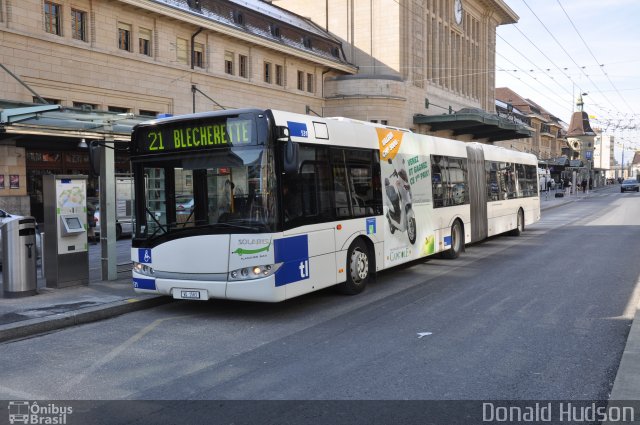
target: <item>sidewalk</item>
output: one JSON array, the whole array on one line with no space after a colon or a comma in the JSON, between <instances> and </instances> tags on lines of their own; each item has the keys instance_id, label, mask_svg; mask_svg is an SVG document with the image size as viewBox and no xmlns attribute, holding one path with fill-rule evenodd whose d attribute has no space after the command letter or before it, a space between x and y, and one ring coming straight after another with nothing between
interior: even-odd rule
<instances>
[{"instance_id":1,"label":"sidewalk","mask_svg":"<svg viewBox=\"0 0 640 425\"><path fill-rule=\"evenodd\" d=\"M38 295L19 298L4 298L0 290L0 342L27 337L35 334L44 333L71 326L101 320L123 314L171 302L173 298L137 294L132 290L131 268L130 264L119 264L118 279L113 281L101 281L95 266L92 270L89 285L75 286L57 289L47 288L38 268ZM0 272L0 288L2 287Z\"/></svg>"},{"instance_id":2,"label":"sidewalk","mask_svg":"<svg viewBox=\"0 0 640 425\"><path fill-rule=\"evenodd\" d=\"M568 194L568 192L563 190L551 190L548 192L540 192L540 202L541 210L544 210L561 206L574 201L587 197L593 193L606 188L607 187L601 187L589 191L585 194L581 192L578 193ZM562 197L556 197L556 193L562 194Z\"/></svg>"}]
</instances>

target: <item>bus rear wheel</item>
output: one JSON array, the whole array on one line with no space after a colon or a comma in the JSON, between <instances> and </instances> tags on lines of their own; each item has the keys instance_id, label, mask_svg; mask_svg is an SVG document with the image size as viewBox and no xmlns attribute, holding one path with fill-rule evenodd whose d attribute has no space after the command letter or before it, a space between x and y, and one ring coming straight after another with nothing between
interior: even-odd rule
<instances>
[{"instance_id":1,"label":"bus rear wheel","mask_svg":"<svg viewBox=\"0 0 640 425\"><path fill-rule=\"evenodd\" d=\"M413 209L408 209L407 214L407 233L409 241L412 245L415 244L417 234L416 227L415 215L412 210Z\"/></svg>"},{"instance_id":2,"label":"bus rear wheel","mask_svg":"<svg viewBox=\"0 0 640 425\"><path fill-rule=\"evenodd\" d=\"M519 236L524 230L524 214L522 209L520 209L517 214L517 224L516 228L510 231L509 234L512 236Z\"/></svg>"},{"instance_id":3,"label":"bus rear wheel","mask_svg":"<svg viewBox=\"0 0 640 425\"><path fill-rule=\"evenodd\" d=\"M364 290L371 277L370 266L371 263L369 250L361 240L355 240L347 251L347 261L346 268L347 274L346 281L339 284L338 289L342 294L353 295L358 294Z\"/></svg>"},{"instance_id":4,"label":"bus rear wheel","mask_svg":"<svg viewBox=\"0 0 640 425\"><path fill-rule=\"evenodd\" d=\"M462 226L459 220L455 220L451 228L451 247L447 250L442 253L442 256L447 259L453 259L458 258L464 247L464 236Z\"/></svg>"}]
</instances>

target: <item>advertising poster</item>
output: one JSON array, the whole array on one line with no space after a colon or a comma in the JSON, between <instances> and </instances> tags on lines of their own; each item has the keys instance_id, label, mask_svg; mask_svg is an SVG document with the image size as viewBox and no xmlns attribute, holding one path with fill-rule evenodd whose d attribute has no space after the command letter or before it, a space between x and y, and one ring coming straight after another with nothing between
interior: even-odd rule
<instances>
[{"instance_id":1,"label":"advertising poster","mask_svg":"<svg viewBox=\"0 0 640 425\"><path fill-rule=\"evenodd\" d=\"M82 179L56 179L56 219L61 226L61 218L72 217L76 217L81 227L86 229L87 218L86 205L86 180ZM63 237L61 231L58 235L58 254L67 254L70 252L81 252L87 250L87 237L85 232ZM73 245L73 250L68 249Z\"/></svg>"},{"instance_id":2,"label":"advertising poster","mask_svg":"<svg viewBox=\"0 0 640 425\"><path fill-rule=\"evenodd\" d=\"M2 174L0 174L0 189L4 189L5 187L4 179L4 175Z\"/></svg>"},{"instance_id":3,"label":"advertising poster","mask_svg":"<svg viewBox=\"0 0 640 425\"><path fill-rule=\"evenodd\" d=\"M20 186L20 176L18 175L10 175L10 188L13 189L18 189Z\"/></svg>"},{"instance_id":4,"label":"advertising poster","mask_svg":"<svg viewBox=\"0 0 640 425\"><path fill-rule=\"evenodd\" d=\"M383 194L385 217L385 267L391 266L413 260L435 252L435 244L431 214L431 181L430 158L425 144L419 145L412 140L411 134L383 128L377 128L380 151L381 177L384 185Z\"/></svg>"}]
</instances>

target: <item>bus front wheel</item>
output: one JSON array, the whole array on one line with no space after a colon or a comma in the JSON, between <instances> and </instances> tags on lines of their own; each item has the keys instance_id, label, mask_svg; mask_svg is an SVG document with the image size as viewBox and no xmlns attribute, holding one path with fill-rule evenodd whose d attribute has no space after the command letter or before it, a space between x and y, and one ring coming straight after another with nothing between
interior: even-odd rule
<instances>
[{"instance_id":1,"label":"bus front wheel","mask_svg":"<svg viewBox=\"0 0 640 425\"><path fill-rule=\"evenodd\" d=\"M451 228L451 247L447 250L442 253L442 256L447 259L453 259L458 258L460 254L464 248L464 235L462 226L459 220L455 220Z\"/></svg>"},{"instance_id":2,"label":"bus front wheel","mask_svg":"<svg viewBox=\"0 0 640 425\"><path fill-rule=\"evenodd\" d=\"M347 265L346 263L347 274L346 281L339 284L338 288L340 292L349 295L354 295L362 292L365 288L371 277L370 268L371 263L369 250L361 240L356 240L351 245L347 253Z\"/></svg>"}]
</instances>

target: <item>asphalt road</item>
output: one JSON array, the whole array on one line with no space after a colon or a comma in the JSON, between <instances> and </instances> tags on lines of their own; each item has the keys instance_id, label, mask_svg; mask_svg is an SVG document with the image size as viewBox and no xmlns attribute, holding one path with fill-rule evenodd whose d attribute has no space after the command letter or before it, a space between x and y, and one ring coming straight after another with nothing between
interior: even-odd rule
<instances>
[{"instance_id":1,"label":"asphalt road","mask_svg":"<svg viewBox=\"0 0 640 425\"><path fill-rule=\"evenodd\" d=\"M500 236L472 246L457 260L430 259L384 272L362 295L345 298L330 289L278 304L263 304L225 301L179 302L33 338L0 344L0 399L28 399L265 400L584 399L608 399L638 299L636 291L640 269L638 241L640 237L640 195L615 193L616 185L609 191L596 193L592 197L545 211L540 222L527 228L521 237Z\"/></svg>"}]
</instances>

